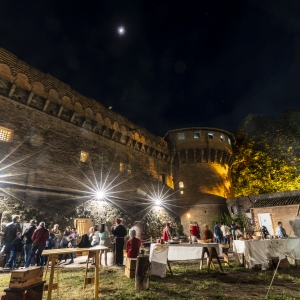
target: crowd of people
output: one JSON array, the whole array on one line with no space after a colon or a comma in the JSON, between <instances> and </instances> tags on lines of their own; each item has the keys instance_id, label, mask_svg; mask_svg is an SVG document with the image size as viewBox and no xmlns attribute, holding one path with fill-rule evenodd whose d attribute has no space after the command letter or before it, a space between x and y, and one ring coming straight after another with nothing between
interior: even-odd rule
<instances>
[{"instance_id":1,"label":"crowd of people","mask_svg":"<svg viewBox=\"0 0 300 300\"><path fill-rule=\"evenodd\" d=\"M88 233L82 236L80 244L78 245L79 236L76 229L67 225L63 233L59 230L59 225L55 224L52 228L46 229L45 222L41 222L36 226L36 220L31 220L28 227L23 234L19 221L19 216L16 215L12 217L12 222L6 225L3 237L4 243L0 253L0 259L4 253L6 254L5 269L16 269L17 258L20 253L24 253L24 267L27 268L32 265L43 266L47 263L47 257L41 255L44 249L70 248L75 247L92 247L100 245L106 247L106 250L100 250L99 259L100 265L102 265L102 256L104 256L104 263L107 267L107 253L111 243L111 237L113 236L115 240L115 264L119 266L123 266L123 250L126 245L127 258L137 258L142 244L140 239L136 238L136 231L133 229L129 230L129 240L125 243L125 237L127 234L127 230L121 223L121 219L117 218L115 224L111 229L111 234L106 229L105 224L97 225L90 228ZM208 225L204 225L202 233L197 223L193 228L193 231L189 232L197 239L199 238L213 242L230 245L230 241L236 239L243 234L240 230L238 226L233 219L230 225L223 223L216 222L212 231ZM163 231L163 238L166 243L172 239L172 230L168 222ZM287 235L282 223L283 222L279 222L276 231L278 238L286 238ZM59 263L64 260L68 264L74 263L74 258L73 253L59 256ZM268 234L268 232L262 230L262 234ZM66 261L70 257L69 263ZM91 264L95 264L94 260Z\"/></svg>"},{"instance_id":2,"label":"crowd of people","mask_svg":"<svg viewBox=\"0 0 300 300\"><path fill-rule=\"evenodd\" d=\"M19 222L20 218L16 215L12 217L12 222L6 225L2 240L5 242L1 249L0 256L1 259L5 253L6 255L4 269L16 269L17 258L22 252L24 255L24 267L27 268L36 264L38 266L44 266L48 258L41 255L44 249L53 249L71 247L77 247L78 234L75 228L66 227L65 231L62 234L59 229L59 225L55 224L51 230L51 228L47 229L44 222L40 222L38 227L35 220L30 220L29 227L22 233L22 229ZM74 262L72 253L71 252L69 264ZM66 255L65 260L68 259Z\"/></svg>"},{"instance_id":3,"label":"crowd of people","mask_svg":"<svg viewBox=\"0 0 300 300\"><path fill-rule=\"evenodd\" d=\"M12 216L12 222L6 225L2 240L4 243L0 253L0 258L4 258L3 254L6 253L4 269L17 269L17 259L23 252L24 258L24 267L27 268L34 265L43 266L47 264L47 256L41 256L43 250L63 248L82 247L94 247L99 245L107 247L100 251L99 258L100 265L102 265L102 258L104 255L104 263L107 267L107 253L111 243L111 237L114 236L115 240L115 264L119 266L123 266L123 249L125 245L125 237L127 234L127 229L121 223L121 219L116 219L116 223L111 229L111 234L106 229L105 224L97 225L90 228L88 233L83 235L79 244L78 243L79 236L76 229L67 225L63 233L59 229L59 225L56 224L51 228L46 229L45 222L40 222L38 227L35 220L31 220L27 229L22 233L19 216ZM132 228L129 232L129 239L126 243L127 257L132 258L136 258L140 250L141 244L141 240L136 237L136 231ZM68 264L74 263L74 257L72 252L68 254L59 256L59 264L63 261ZM94 260L91 264L95 264ZM67 263L68 257L70 259Z\"/></svg>"}]
</instances>

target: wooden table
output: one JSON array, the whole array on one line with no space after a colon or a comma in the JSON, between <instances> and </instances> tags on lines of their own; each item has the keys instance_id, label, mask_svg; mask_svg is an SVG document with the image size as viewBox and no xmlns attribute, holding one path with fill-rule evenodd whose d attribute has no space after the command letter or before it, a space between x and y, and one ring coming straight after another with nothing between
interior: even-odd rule
<instances>
[{"instance_id":1,"label":"wooden table","mask_svg":"<svg viewBox=\"0 0 300 300\"><path fill-rule=\"evenodd\" d=\"M206 253L208 258L207 261L207 272L209 272L211 264L214 268L213 262L212 264L212 259L215 258L216 258L219 264L221 270L224 272L217 252L215 247L203 247L203 249L200 262L200 271L202 268L204 256L205 252Z\"/></svg>"},{"instance_id":2,"label":"wooden table","mask_svg":"<svg viewBox=\"0 0 300 300\"><path fill-rule=\"evenodd\" d=\"M168 265L172 277L173 274L171 269L170 262L175 261L198 260L200 260L200 270L203 264L204 255L206 252L208 259L208 267L207 269L208 273L212 264L212 259L216 258L219 264L221 270L223 270L221 263L218 256L218 250L221 254L222 250L220 244L214 243L209 243L205 244L199 243L192 244L183 243L179 244L151 244L150 249L150 260L167 265ZM155 256L153 251L155 246L159 246L168 248L168 252L163 257Z\"/></svg>"},{"instance_id":3,"label":"wooden table","mask_svg":"<svg viewBox=\"0 0 300 300\"><path fill-rule=\"evenodd\" d=\"M54 274L54 270L56 263L58 260L60 255L74 253L83 252L87 252L88 254L87 260L85 277L84 286L88 283L94 283L94 298L98 298L99 282L99 256L100 250L108 250L109 248L102 246L96 246L89 248L69 248L55 249L45 250L42 252L42 256L48 256L48 263L51 262L50 278L49 279L47 300L51 300L52 290L58 288L58 277L57 279L57 283L53 285ZM87 275L87 271L90 257L95 257L95 270L93 280L88 280Z\"/></svg>"},{"instance_id":4,"label":"wooden table","mask_svg":"<svg viewBox=\"0 0 300 300\"><path fill-rule=\"evenodd\" d=\"M249 268L259 265L264 269L268 268L270 258L277 258L281 259L286 256L291 259L296 260L300 258L300 239L291 237L287 239L256 240L234 240L233 245L233 251L234 257L237 263L245 265Z\"/></svg>"}]
</instances>

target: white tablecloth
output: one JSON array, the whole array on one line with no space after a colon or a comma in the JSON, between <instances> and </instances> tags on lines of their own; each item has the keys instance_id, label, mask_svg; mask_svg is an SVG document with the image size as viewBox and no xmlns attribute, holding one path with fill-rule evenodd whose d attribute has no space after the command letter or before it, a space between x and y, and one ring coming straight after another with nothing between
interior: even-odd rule
<instances>
[{"instance_id":1,"label":"white tablecloth","mask_svg":"<svg viewBox=\"0 0 300 300\"><path fill-rule=\"evenodd\" d=\"M166 267L167 261L173 261L196 260L200 260L202 255L203 247L209 247L207 248L215 247L218 254L222 253L222 249L220 244L214 243L200 244L202 243L197 243L193 244L151 244L150 247L149 259L151 262L151 274L156 275L162 277L166 277Z\"/></svg>"},{"instance_id":2,"label":"white tablecloth","mask_svg":"<svg viewBox=\"0 0 300 300\"><path fill-rule=\"evenodd\" d=\"M244 256L245 264L250 268L257 264L261 264L267 266L270 258L273 257L283 258L286 256L292 259L300 259L300 239L296 238L289 238L287 239L259 240L260 241L250 240L247 241L243 240L234 240L233 245L233 250L235 259L237 263L243 263L243 254Z\"/></svg>"},{"instance_id":3,"label":"white tablecloth","mask_svg":"<svg viewBox=\"0 0 300 300\"><path fill-rule=\"evenodd\" d=\"M162 244L164 245L156 244L151 244L150 249L150 253L149 257L150 261L164 262L167 263L167 259L170 261L195 260L197 260L201 258L203 247L209 247L207 248L215 247L219 255L223 252L220 244L214 243L200 244L202 243L196 243L194 244ZM162 251L154 251L154 246L168 247L167 258L165 254L163 257L158 253Z\"/></svg>"}]
</instances>

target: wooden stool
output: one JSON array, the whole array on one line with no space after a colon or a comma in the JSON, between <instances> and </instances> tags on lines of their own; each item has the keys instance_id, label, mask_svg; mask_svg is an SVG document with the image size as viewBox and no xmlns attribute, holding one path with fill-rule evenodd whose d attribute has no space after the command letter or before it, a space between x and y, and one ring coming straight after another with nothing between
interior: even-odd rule
<instances>
[{"instance_id":1,"label":"wooden stool","mask_svg":"<svg viewBox=\"0 0 300 300\"><path fill-rule=\"evenodd\" d=\"M14 300L23 299L24 297L24 292L27 291L26 294L26 300L42 300L43 294L43 290L45 281L42 281L29 286L28 286L24 288L8 288L3 291L7 293L5 299L8 300Z\"/></svg>"},{"instance_id":2,"label":"wooden stool","mask_svg":"<svg viewBox=\"0 0 300 300\"><path fill-rule=\"evenodd\" d=\"M125 266L125 276L129 278L135 278L135 274L137 261L137 258L128 258L127 256Z\"/></svg>"}]
</instances>

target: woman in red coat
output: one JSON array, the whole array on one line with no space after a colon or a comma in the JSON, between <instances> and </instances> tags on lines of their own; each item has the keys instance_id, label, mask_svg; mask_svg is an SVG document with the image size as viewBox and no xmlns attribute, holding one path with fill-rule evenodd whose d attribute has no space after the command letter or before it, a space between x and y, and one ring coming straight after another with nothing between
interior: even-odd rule
<instances>
[{"instance_id":1,"label":"woman in red coat","mask_svg":"<svg viewBox=\"0 0 300 300\"><path fill-rule=\"evenodd\" d=\"M136 236L136 232L134 229L130 229L132 230L129 230L129 235L131 238L127 241L126 245L127 253L127 257L130 258L137 258L141 245L141 240L135 237Z\"/></svg>"},{"instance_id":2,"label":"woman in red coat","mask_svg":"<svg viewBox=\"0 0 300 300\"><path fill-rule=\"evenodd\" d=\"M166 226L163 231L163 236L164 242L167 242L172 239L170 227L170 223L166 223Z\"/></svg>"}]
</instances>

